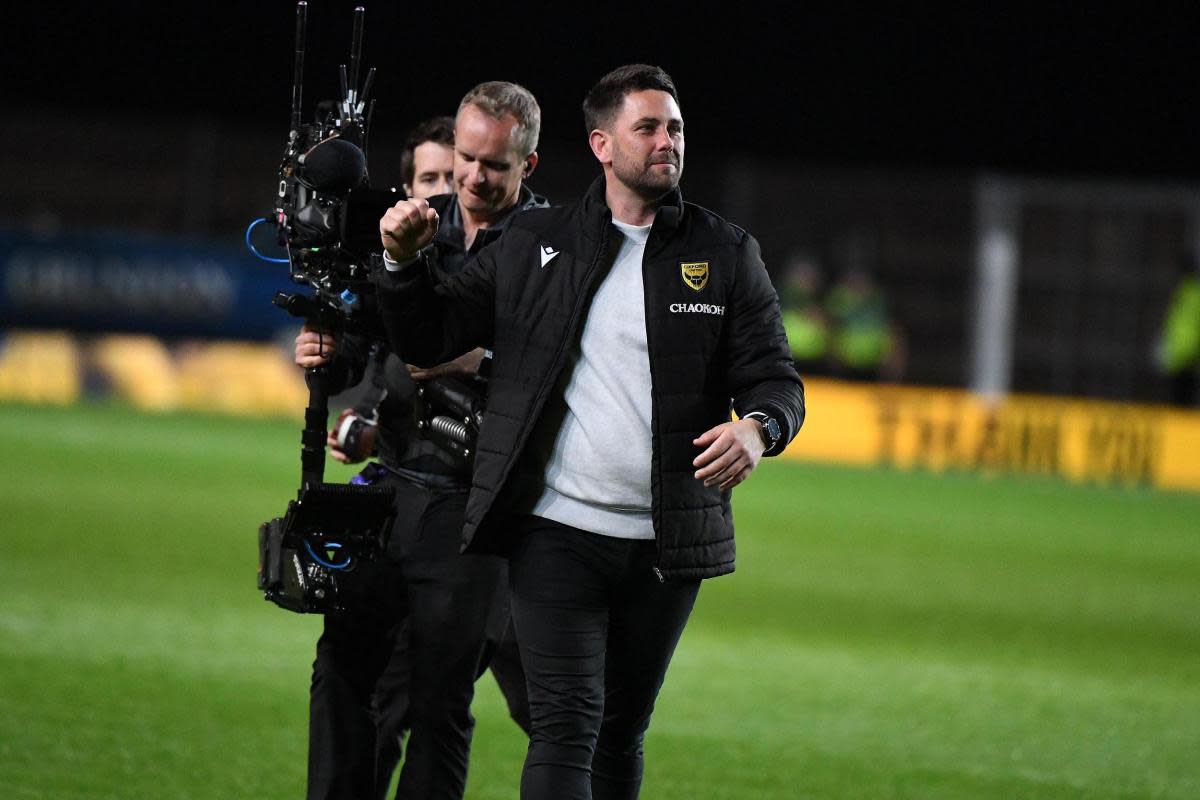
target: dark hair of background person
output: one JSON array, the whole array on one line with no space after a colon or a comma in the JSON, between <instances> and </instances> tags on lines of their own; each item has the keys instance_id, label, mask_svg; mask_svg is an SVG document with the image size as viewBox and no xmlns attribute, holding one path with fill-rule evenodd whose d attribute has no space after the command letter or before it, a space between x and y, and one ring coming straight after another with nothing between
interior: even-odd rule
<instances>
[{"instance_id":1,"label":"dark hair of background person","mask_svg":"<svg viewBox=\"0 0 1200 800\"><path fill-rule=\"evenodd\" d=\"M455 139L455 122L453 118L448 116L439 116L424 121L415 126L411 131L404 142L401 160L401 173L403 182L407 185L412 185L415 177L414 150L426 141L453 147Z\"/></svg>"}]
</instances>

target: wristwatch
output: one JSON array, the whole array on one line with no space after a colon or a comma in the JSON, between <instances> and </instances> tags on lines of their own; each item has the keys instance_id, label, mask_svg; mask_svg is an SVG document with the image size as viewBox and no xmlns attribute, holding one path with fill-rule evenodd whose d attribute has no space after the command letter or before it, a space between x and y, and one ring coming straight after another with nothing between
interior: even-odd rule
<instances>
[{"instance_id":1,"label":"wristwatch","mask_svg":"<svg viewBox=\"0 0 1200 800\"><path fill-rule=\"evenodd\" d=\"M781 437L781 430L777 421L772 417L763 412L756 411L747 413L743 418L757 420L760 424L760 432L764 445L765 450L771 450L779 441Z\"/></svg>"}]
</instances>

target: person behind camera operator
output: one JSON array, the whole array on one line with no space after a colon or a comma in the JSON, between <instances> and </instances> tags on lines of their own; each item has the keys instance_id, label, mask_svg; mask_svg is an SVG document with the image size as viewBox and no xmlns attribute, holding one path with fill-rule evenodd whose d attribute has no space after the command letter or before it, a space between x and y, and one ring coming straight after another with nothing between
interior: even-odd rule
<instances>
[{"instance_id":1,"label":"person behind camera operator","mask_svg":"<svg viewBox=\"0 0 1200 800\"><path fill-rule=\"evenodd\" d=\"M643 739L660 686L703 579L725 574L735 568L730 490L749 476L763 455L777 455L803 424L804 404L773 289L753 238L710 212L682 201L678 188L684 153L683 122L673 81L658 67L631 65L608 73L588 94L583 107L590 146L604 172L577 205L527 212L467 269L436 287L426 277L437 256L423 247L436 233L440 214L421 200L399 203L381 222L381 237L391 261L373 275L392 344L408 358L427 361L478 343L494 348L489 400L478 446L463 538L467 552L508 552L515 630L528 680L533 728L522 778L522 798L635 798L641 789Z\"/></svg>"},{"instance_id":2,"label":"person behind camera operator","mask_svg":"<svg viewBox=\"0 0 1200 800\"><path fill-rule=\"evenodd\" d=\"M388 544L388 560L379 568L392 578L368 583L372 590L362 606L378 608L378 613L328 617L314 666L310 731L309 797L382 797L398 754L392 751L403 725L410 730L397 793L400 798L457 798L463 795L473 722L469 709L475 680L492 658L508 620L506 563L493 556L460 556L457 550L470 469L412 427L412 379L456 382L456 388L472 389L476 370L485 355L481 350L429 369L410 371L394 356L387 356L382 371L388 386L379 410L378 441L380 463L369 466L356 481L396 487L398 516ZM430 200L450 220L434 243L444 275L453 274L471 261L483 246L501 236L516 212L548 204L522 184L536 166L540 111L532 94L516 84L492 82L477 86L464 97L455 120L454 192ZM297 339L296 358L301 366L337 365L352 339L338 344L329 335L308 330ZM493 668L517 723L529 726L523 678L513 647L509 659L496 658ZM376 758L372 760L371 695L374 690L380 719ZM390 686L372 685L379 675L395 677ZM421 176L420 155L414 151L414 177Z\"/></svg>"},{"instance_id":3,"label":"person behind camera operator","mask_svg":"<svg viewBox=\"0 0 1200 800\"><path fill-rule=\"evenodd\" d=\"M409 198L428 198L438 195L453 193L454 187L454 164L453 157L454 135L454 118L442 116L433 118L417 125L410 133L405 142L401 157L401 169L405 194Z\"/></svg>"}]
</instances>

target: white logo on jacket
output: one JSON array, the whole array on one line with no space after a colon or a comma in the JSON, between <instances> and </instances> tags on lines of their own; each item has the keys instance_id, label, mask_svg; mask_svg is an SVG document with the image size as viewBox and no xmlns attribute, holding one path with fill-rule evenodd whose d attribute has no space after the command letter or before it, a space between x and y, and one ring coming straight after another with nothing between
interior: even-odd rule
<instances>
[{"instance_id":1,"label":"white logo on jacket","mask_svg":"<svg viewBox=\"0 0 1200 800\"><path fill-rule=\"evenodd\" d=\"M702 303L672 303L669 308L670 312L675 314L688 313L699 313L723 316L725 312L725 306Z\"/></svg>"},{"instance_id":2,"label":"white logo on jacket","mask_svg":"<svg viewBox=\"0 0 1200 800\"><path fill-rule=\"evenodd\" d=\"M555 249L549 244L543 242L540 245L539 257L540 255L540 267L543 268L558 255L559 255L560 251Z\"/></svg>"}]
</instances>

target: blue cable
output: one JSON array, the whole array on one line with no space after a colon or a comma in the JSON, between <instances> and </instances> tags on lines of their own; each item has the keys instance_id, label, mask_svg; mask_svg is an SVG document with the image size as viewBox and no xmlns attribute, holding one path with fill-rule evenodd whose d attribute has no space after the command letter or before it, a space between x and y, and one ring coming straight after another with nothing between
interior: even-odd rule
<instances>
[{"instance_id":1,"label":"blue cable","mask_svg":"<svg viewBox=\"0 0 1200 800\"><path fill-rule=\"evenodd\" d=\"M353 557L347 557L343 563L337 564L327 561L320 557L313 549L309 541L305 539L305 546L308 553L318 564L327 568L335 570L345 570L349 568L353 560ZM342 545L330 542L324 546L330 549L340 549Z\"/></svg>"},{"instance_id":2,"label":"blue cable","mask_svg":"<svg viewBox=\"0 0 1200 800\"><path fill-rule=\"evenodd\" d=\"M251 232L260 223L269 221L269 219L264 217L252 221L246 230L245 237L245 242L247 247L252 254L262 260L273 263L290 263L290 258L279 258L264 256L255 248L251 241Z\"/></svg>"}]
</instances>

